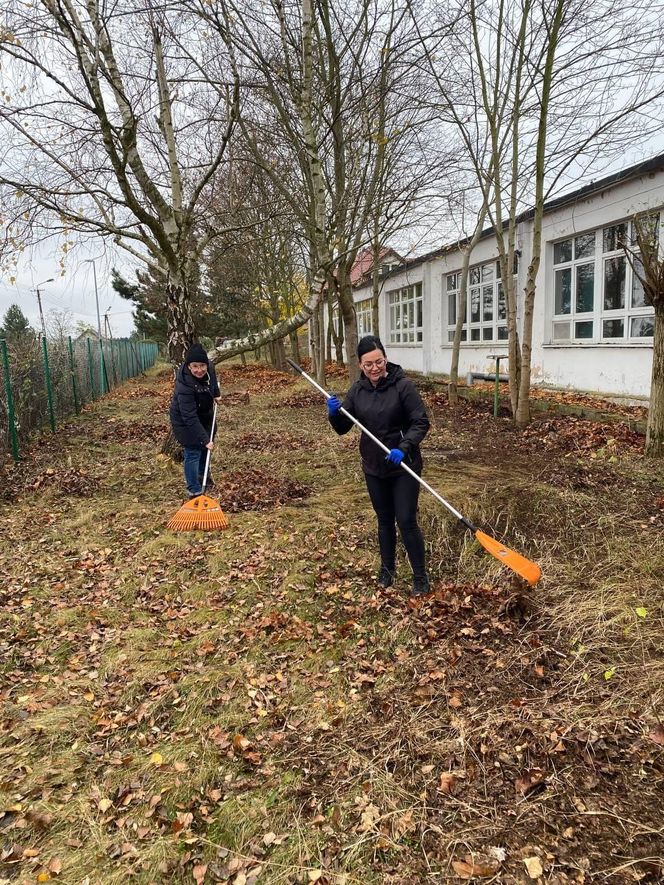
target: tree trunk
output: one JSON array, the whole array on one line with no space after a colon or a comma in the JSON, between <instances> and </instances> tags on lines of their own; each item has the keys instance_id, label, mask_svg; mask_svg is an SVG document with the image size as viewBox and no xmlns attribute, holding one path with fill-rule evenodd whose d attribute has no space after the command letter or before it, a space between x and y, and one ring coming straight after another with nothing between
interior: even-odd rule
<instances>
[{"instance_id":1,"label":"tree trunk","mask_svg":"<svg viewBox=\"0 0 664 885\"><path fill-rule=\"evenodd\" d=\"M653 356L649 408L646 435L645 452L646 456L654 458L664 458L664 305L655 308L655 324L653 344Z\"/></svg>"},{"instance_id":2,"label":"tree trunk","mask_svg":"<svg viewBox=\"0 0 664 885\"><path fill-rule=\"evenodd\" d=\"M523 337L521 347L521 356L518 400L517 409L514 416L516 425L522 428L528 425L531 419L529 394L531 381L532 343L532 335L535 291L536 287L535 282L540 262L539 257L541 249L541 217L540 215L539 236L536 228L533 238L533 259L530 264L524 293L524 304Z\"/></svg>"},{"instance_id":3,"label":"tree trunk","mask_svg":"<svg viewBox=\"0 0 664 885\"><path fill-rule=\"evenodd\" d=\"M301 363L301 357L299 341L297 331L289 333L289 337L290 341L292 359L299 364Z\"/></svg>"},{"instance_id":4,"label":"tree trunk","mask_svg":"<svg viewBox=\"0 0 664 885\"><path fill-rule=\"evenodd\" d=\"M450 372L450 380L448 386L448 401L450 406L455 407L459 405L458 386L458 370L462 333L467 311L467 293L468 267L466 261L466 256L464 256L464 266L462 272L462 277L459 294L458 310L455 327ZM468 252L468 261L470 256Z\"/></svg>"},{"instance_id":5,"label":"tree trunk","mask_svg":"<svg viewBox=\"0 0 664 885\"><path fill-rule=\"evenodd\" d=\"M322 308L318 315L318 329L319 351L320 357L318 365L318 369L316 379L321 386L325 386L325 363L323 346L324 344L324 312Z\"/></svg>"},{"instance_id":6,"label":"tree trunk","mask_svg":"<svg viewBox=\"0 0 664 885\"><path fill-rule=\"evenodd\" d=\"M347 367L350 385L359 378L359 368L356 356L358 343L357 322L351 286L344 272L340 268L339 293L339 304L343 321L344 335L348 360Z\"/></svg>"},{"instance_id":7,"label":"tree trunk","mask_svg":"<svg viewBox=\"0 0 664 885\"><path fill-rule=\"evenodd\" d=\"M328 293L326 304L327 312L327 323L325 337L325 344L324 353L326 362L332 362L332 340L335 333L333 318L332 299L329 292Z\"/></svg>"},{"instance_id":8,"label":"tree trunk","mask_svg":"<svg viewBox=\"0 0 664 885\"><path fill-rule=\"evenodd\" d=\"M166 284L166 294L168 325L167 339L169 360L175 366L179 366L183 361L186 352L194 340L195 332L189 296L187 289L183 282L176 277L170 276Z\"/></svg>"},{"instance_id":9,"label":"tree trunk","mask_svg":"<svg viewBox=\"0 0 664 885\"><path fill-rule=\"evenodd\" d=\"M448 399L450 406L456 407L459 403L458 390L458 369L463 326L466 321L468 280L472 253L481 235L487 212L487 205L484 201L476 222L475 229L464 253L459 288L459 301L454 334L450 373L450 379L448 387Z\"/></svg>"},{"instance_id":10,"label":"tree trunk","mask_svg":"<svg viewBox=\"0 0 664 885\"><path fill-rule=\"evenodd\" d=\"M345 332L343 324L340 324L339 332L335 339L335 359L338 365L343 366L345 362L344 357L344 348Z\"/></svg>"},{"instance_id":11,"label":"tree trunk","mask_svg":"<svg viewBox=\"0 0 664 885\"><path fill-rule=\"evenodd\" d=\"M286 372L287 366L285 359L285 352L284 339L280 338L273 343L274 353L274 366L277 370Z\"/></svg>"},{"instance_id":12,"label":"tree trunk","mask_svg":"<svg viewBox=\"0 0 664 885\"><path fill-rule=\"evenodd\" d=\"M319 305L314 312L308 324L308 350L311 361L312 372L317 376L318 370L318 365L320 358L320 354L318 344L318 319Z\"/></svg>"}]
</instances>

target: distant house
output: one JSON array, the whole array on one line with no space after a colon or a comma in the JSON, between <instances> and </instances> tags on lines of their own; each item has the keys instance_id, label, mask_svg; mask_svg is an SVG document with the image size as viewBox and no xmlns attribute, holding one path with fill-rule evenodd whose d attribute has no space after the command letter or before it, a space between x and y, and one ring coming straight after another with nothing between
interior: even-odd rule
<instances>
[{"instance_id":1,"label":"distant house","mask_svg":"<svg viewBox=\"0 0 664 885\"><path fill-rule=\"evenodd\" d=\"M372 281L374 261L372 248L368 247L359 251L350 272L350 281L354 291L354 298L359 337L372 333L372 312L373 306ZM381 247L379 254L380 265L379 270L381 288L384 284L385 279L390 272L404 265L404 259L393 249L389 247ZM335 327L338 328L338 308L335 314ZM357 297L357 292L361 293L361 299Z\"/></svg>"},{"instance_id":2,"label":"distant house","mask_svg":"<svg viewBox=\"0 0 664 885\"><path fill-rule=\"evenodd\" d=\"M636 213L646 210L660 214L664 204L664 153L550 201L544 208L542 258L538 274L533 330L532 383L621 395L648 396L650 387L654 310L645 304L643 291L618 245ZM449 373L463 251L454 242L410 261L385 261L390 268L379 297L379 331L392 360L409 369L425 373ZM507 351L506 315L493 232L487 229L472 253L466 318L458 373L484 372L491 368L490 354ZM371 330L370 254L363 253L354 289L360 336ZM517 226L518 261L515 270L517 292L523 293L532 239L533 211L522 213ZM521 297L518 312L519 323L523 322ZM658 231L664 240L661 222Z\"/></svg>"}]
</instances>

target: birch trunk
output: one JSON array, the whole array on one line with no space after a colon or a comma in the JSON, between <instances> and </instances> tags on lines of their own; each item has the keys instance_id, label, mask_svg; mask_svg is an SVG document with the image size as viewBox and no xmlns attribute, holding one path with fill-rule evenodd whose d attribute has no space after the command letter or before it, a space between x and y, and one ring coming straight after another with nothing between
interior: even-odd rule
<instances>
[{"instance_id":1,"label":"birch trunk","mask_svg":"<svg viewBox=\"0 0 664 885\"><path fill-rule=\"evenodd\" d=\"M450 379L448 387L448 398L450 406L457 406L459 401L458 392L458 369L463 326L466 319L468 279L472 252L480 237L487 212L487 207L485 201L478 216L474 232L464 254L462 266L459 290L459 298L453 343L450 373Z\"/></svg>"},{"instance_id":2,"label":"birch trunk","mask_svg":"<svg viewBox=\"0 0 664 885\"><path fill-rule=\"evenodd\" d=\"M185 354L194 339L195 333L190 301L186 286L180 274L173 274L166 283L166 295L168 328L167 335L168 357L173 366L177 367L183 362Z\"/></svg>"},{"instance_id":3,"label":"birch trunk","mask_svg":"<svg viewBox=\"0 0 664 885\"><path fill-rule=\"evenodd\" d=\"M664 457L664 303L655 310L655 324L653 346L653 357L651 381L650 400L646 434L645 453L647 457L660 458Z\"/></svg>"}]
</instances>

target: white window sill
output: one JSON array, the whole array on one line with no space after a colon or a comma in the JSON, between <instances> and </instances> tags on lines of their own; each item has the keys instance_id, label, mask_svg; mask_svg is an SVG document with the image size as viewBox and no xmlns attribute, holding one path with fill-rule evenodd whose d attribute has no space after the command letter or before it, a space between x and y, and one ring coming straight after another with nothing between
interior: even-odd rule
<instances>
[{"instance_id":1,"label":"white window sill","mask_svg":"<svg viewBox=\"0 0 664 885\"><path fill-rule=\"evenodd\" d=\"M643 339L643 341L617 341L613 342L607 341L592 341L594 340L571 342L551 342L542 344L543 348L550 348L566 349L588 347L596 347L623 348L630 349L647 347L652 348L653 344L653 339Z\"/></svg>"},{"instance_id":2,"label":"white window sill","mask_svg":"<svg viewBox=\"0 0 664 885\"><path fill-rule=\"evenodd\" d=\"M500 339L491 341L469 342L462 341L459 346L462 348L468 347L475 348L485 348L508 347L508 339ZM453 349L453 342L444 342L439 346L443 349Z\"/></svg>"}]
</instances>

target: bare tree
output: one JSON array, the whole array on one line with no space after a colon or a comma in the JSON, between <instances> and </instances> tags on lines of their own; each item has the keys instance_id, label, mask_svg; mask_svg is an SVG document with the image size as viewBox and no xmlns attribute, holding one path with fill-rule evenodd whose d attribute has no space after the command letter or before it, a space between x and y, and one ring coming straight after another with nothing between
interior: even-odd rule
<instances>
[{"instance_id":1,"label":"bare tree","mask_svg":"<svg viewBox=\"0 0 664 885\"><path fill-rule=\"evenodd\" d=\"M266 171L292 209L310 245L312 278L322 287L335 288L343 322L343 336L348 353L354 351L358 339L350 275L358 250L370 240L371 224L385 179L424 182L422 154L416 155L416 140L424 122L414 102L403 100L411 82L405 62L415 43L405 27L405 9L392 0L379 4L358 0L343 7L325 0L237 4L233 0L219 0L197 4L198 11L227 45L235 67L249 87L241 109L240 124L252 158ZM410 201L401 195L401 220ZM289 160L290 172L284 175L284 158ZM315 333L311 338L318 349L322 344ZM395 216L397 200L389 203ZM409 162L419 176L409 174ZM409 158L405 143L412 147ZM352 361L351 376L357 370Z\"/></svg>"},{"instance_id":2,"label":"bare tree","mask_svg":"<svg viewBox=\"0 0 664 885\"><path fill-rule=\"evenodd\" d=\"M125 0L110 4L97 0L45 0L36 8L14 0L7 0L0 40L5 74L10 80L0 103L0 125L3 147L0 157L0 188L14 219L15 237L28 222L37 238L68 232L108 238L154 270L163 279L170 359L178 361L194 335L188 292L191 269L224 224L223 216L210 217L210 198L220 173L239 106L239 82L216 49L209 51L198 17ZM187 47L195 46L198 59L203 58L208 76L202 79Z\"/></svg>"},{"instance_id":3,"label":"bare tree","mask_svg":"<svg viewBox=\"0 0 664 885\"><path fill-rule=\"evenodd\" d=\"M425 32L414 11L423 48L435 84L441 117L455 128L463 144L480 193L479 205L486 206L496 243L507 314L511 406L517 425L529 422L533 314L541 252L542 219L546 198L598 162L619 154L632 142L654 128L656 117L649 119L647 113L664 94L661 77L662 23L646 0L599 0L591 5L578 0L546 0L537 4L530 0L471 0L451 11L448 5L438 16L445 19ZM533 228L523 299L518 300L514 279L519 214L532 206ZM440 64L437 59L455 57L454 69Z\"/></svg>"},{"instance_id":4,"label":"bare tree","mask_svg":"<svg viewBox=\"0 0 664 885\"><path fill-rule=\"evenodd\" d=\"M646 434L645 455L659 459L664 457L664 248L662 244L661 217L657 214L646 213L635 216L632 221L633 239L621 244L634 274L642 287L645 303L654 308L653 360L652 365L650 399Z\"/></svg>"}]
</instances>

